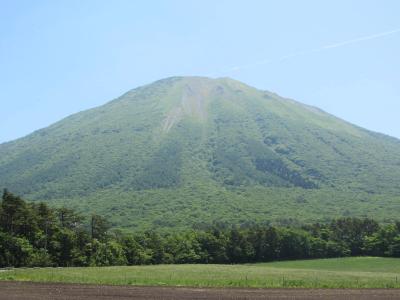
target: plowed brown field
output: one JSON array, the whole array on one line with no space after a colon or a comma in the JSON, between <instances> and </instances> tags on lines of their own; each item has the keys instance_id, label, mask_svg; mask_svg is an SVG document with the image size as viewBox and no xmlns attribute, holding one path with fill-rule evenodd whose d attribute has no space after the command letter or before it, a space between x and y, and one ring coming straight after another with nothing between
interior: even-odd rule
<instances>
[{"instance_id":1,"label":"plowed brown field","mask_svg":"<svg viewBox=\"0 0 400 300\"><path fill-rule=\"evenodd\" d=\"M205 289L199 288L159 287L118 286L96 285L62 284L52 283L9 282L0 282L0 300L17 299L47 300L52 299L101 300L107 300L116 299L120 300L131 299L141 299L146 300L155 299L159 300L164 299L168 300L175 299L187 299L234 300L267 299L359 299L367 300L370 299L400 299L400 290L396 289L239 289L235 288L229 289Z\"/></svg>"}]
</instances>

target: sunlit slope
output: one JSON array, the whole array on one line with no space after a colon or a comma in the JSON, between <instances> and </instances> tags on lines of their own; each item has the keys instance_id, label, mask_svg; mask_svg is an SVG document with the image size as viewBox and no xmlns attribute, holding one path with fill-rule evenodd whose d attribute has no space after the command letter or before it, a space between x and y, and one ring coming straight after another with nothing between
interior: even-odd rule
<instances>
[{"instance_id":1,"label":"sunlit slope","mask_svg":"<svg viewBox=\"0 0 400 300\"><path fill-rule=\"evenodd\" d=\"M209 220L230 214L247 206L238 193L249 195L261 206L272 199L263 199L264 190L286 191L290 194L294 190L302 196L297 201L308 201L308 196L318 194L322 190L328 190L333 203L335 191L341 196L359 194L377 208L384 204L369 199L393 199L400 194L400 141L396 139L362 129L319 110L268 92L258 90L229 78L213 79L198 77L173 77L137 88L102 106L76 114L24 138L0 145L0 185L29 198L68 203L68 199L76 205L109 214L119 226L139 217L142 202L162 200L164 206L174 203L177 214L197 203L204 212L208 205L226 209L210 213ZM147 224L157 219L162 209L146 220ZM119 196L122 203L129 202L130 209L119 207ZM127 216L116 217L122 210L130 212ZM265 213L265 220L274 214L270 211ZM349 202L349 214L356 213ZM112 202L113 209L106 208L108 201ZM229 207L229 198L236 203ZM392 211L397 207L387 206Z\"/></svg>"}]
</instances>

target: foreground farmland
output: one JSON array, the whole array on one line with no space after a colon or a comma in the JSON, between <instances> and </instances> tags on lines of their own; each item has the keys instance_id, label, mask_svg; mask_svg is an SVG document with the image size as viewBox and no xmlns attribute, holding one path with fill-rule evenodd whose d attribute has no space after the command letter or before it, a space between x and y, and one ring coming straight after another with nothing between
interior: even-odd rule
<instances>
[{"instance_id":1,"label":"foreground farmland","mask_svg":"<svg viewBox=\"0 0 400 300\"><path fill-rule=\"evenodd\" d=\"M257 264L235 265L169 265L89 268L53 268L31 269L17 269L0 272L0 280L8 280L42 282L75 283L117 285L164 286L209 287L274 288L400 288L400 259L390 258L357 257L353 258L327 259L279 262Z\"/></svg>"},{"instance_id":2,"label":"foreground farmland","mask_svg":"<svg viewBox=\"0 0 400 300\"><path fill-rule=\"evenodd\" d=\"M278 289L223 288L200 288L178 287L153 287L131 286L90 285L46 283L16 282L0 282L0 300L24 300L28 299L33 300L52 300L56 299L71 300L112 300L116 299L121 300L188 300L265 300L280 299L303 300L336 300L340 299L351 300L390 300L399 299L400 294L400 290L396 289L298 289L294 288Z\"/></svg>"}]
</instances>

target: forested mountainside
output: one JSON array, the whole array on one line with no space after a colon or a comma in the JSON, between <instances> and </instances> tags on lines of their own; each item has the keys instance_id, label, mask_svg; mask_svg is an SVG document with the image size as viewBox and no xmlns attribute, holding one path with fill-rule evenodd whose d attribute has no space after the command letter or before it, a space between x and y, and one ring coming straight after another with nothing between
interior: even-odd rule
<instances>
[{"instance_id":1,"label":"forested mountainside","mask_svg":"<svg viewBox=\"0 0 400 300\"><path fill-rule=\"evenodd\" d=\"M41 200L56 205L66 205L80 210L99 213L109 218L114 226L136 228L157 226L170 227L183 227L216 221L236 222L270 221L275 222L317 221L343 216L373 216L380 220L396 219L400 209L400 141L353 125L320 110L266 91L261 91L229 78L212 79L201 77L171 77L137 88L102 106L75 114L23 138L0 145L0 185L30 200Z\"/></svg>"}]
</instances>

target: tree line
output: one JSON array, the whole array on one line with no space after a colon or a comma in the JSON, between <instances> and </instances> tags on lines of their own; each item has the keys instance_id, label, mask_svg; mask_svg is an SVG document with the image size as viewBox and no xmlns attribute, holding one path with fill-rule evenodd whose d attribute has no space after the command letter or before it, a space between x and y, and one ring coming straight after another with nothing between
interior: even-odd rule
<instances>
[{"instance_id":1,"label":"tree line","mask_svg":"<svg viewBox=\"0 0 400 300\"><path fill-rule=\"evenodd\" d=\"M187 263L249 263L291 259L324 258L366 255L400 257L400 222L382 225L371 219L347 218L336 219L327 224L315 224L298 227L279 227L267 225L227 226L213 225L206 229L191 230L162 233L152 230L134 233L124 233L116 230L110 231L110 224L102 216L92 215L88 220L73 210L65 208L51 208L44 203L30 203L5 190L2 197L0 208L0 267L93 266Z\"/></svg>"}]
</instances>

